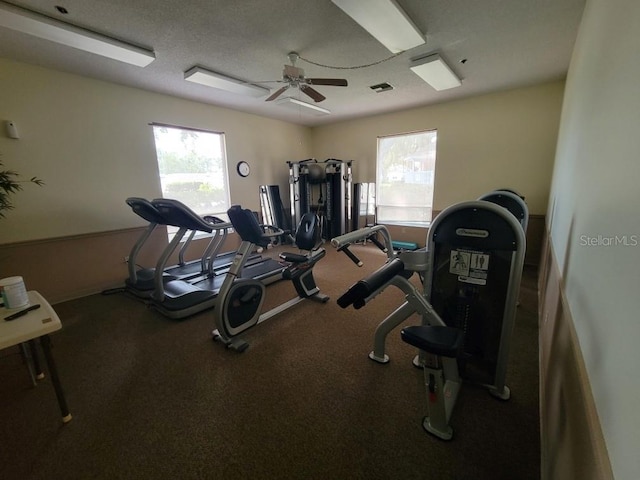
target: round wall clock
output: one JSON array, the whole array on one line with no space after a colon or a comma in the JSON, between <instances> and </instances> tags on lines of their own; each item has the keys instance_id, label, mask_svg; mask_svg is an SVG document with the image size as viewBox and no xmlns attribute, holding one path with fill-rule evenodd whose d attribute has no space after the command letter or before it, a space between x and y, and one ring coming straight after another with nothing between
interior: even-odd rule
<instances>
[{"instance_id":1,"label":"round wall clock","mask_svg":"<svg viewBox=\"0 0 640 480\"><path fill-rule=\"evenodd\" d=\"M242 161L237 163L237 171L239 175L243 177L247 177L248 176L250 172L250 168L249 164L245 161Z\"/></svg>"}]
</instances>

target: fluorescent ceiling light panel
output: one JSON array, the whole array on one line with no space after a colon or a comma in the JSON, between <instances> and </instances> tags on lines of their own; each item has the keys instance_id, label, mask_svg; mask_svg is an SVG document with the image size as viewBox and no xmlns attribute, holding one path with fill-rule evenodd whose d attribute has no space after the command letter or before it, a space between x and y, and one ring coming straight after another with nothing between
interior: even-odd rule
<instances>
[{"instance_id":1,"label":"fluorescent ceiling light panel","mask_svg":"<svg viewBox=\"0 0 640 480\"><path fill-rule=\"evenodd\" d=\"M185 80L232 93L257 97L263 96L269 93L269 89L248 83L199 67L194 67L186 71L184 75Z\"/></svg>"},{"instance_id":2,"label":"fluorescent ceiling light panel","mask_svg":"<svg viewBox=\"0 0 640 480\"><path fill-rule=\"evenodd\" d=\"M395 0L331 0L335 4L393 53L398 53L426 43L424 36Z\"/></svg>"},{"instance_id":3,"label":"fluorescent ceiling light panel","mask_svg":"<svg viewBox=\"0 0 640 480\"><path fill-rule=\"evenodd\" d=\"M154 52L107 37L18 7L0 2L0 26L85 51L140 67L144 67L151 63L155 58Z\"/></svg>"},{"instance_id":4,"label":"fluorescent ceiling light panel","mask_svg":"<svg viewBox=\"0 0 640 480\"><path fill-rule=\"evenodd\" d=\"M291 108L295 108L297 111L301 111L301 107L308 109L307 113L312 113L318 115L322 115L331 114L330 110L323 108L313 104L309 103L290 97L285 97L281 99L276 101L278 105Z\"/></svg>"},{"instance_id":5,"label":"fluorescent ceiling light panel","mask_svg":"<svg viewBox=\"0 0 640 480\"><path fill-rule=\"evenodd\" d=\"M433 54L412 61L410 69L435 89L439 91L461 86L462 82L459 78L450 68L438 54Z\"/></svg>"}]
</instances>

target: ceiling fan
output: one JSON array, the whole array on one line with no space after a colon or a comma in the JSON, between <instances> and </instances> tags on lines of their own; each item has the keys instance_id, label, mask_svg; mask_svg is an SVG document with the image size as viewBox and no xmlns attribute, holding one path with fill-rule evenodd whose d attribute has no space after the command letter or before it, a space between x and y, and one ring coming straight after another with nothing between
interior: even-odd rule
<instances>
[{"instance_id":1,"label":"ceiling fan","mask_svg":"<svg viewBox=\"0 0 640 480\"><path fill-rule=\"evenodd\" d=\"M325 100L326 97L312 87L312 85L333 86L341 86L345 87L349 85L346 79L318 78L306 78L304 75L304 70L295 66L296 62L300 56L295 52L291 52L287 55L292 65L284 65L282 80L278 80L277 82L286 84L266 99L266 101L273 101L290 88L297 88L303 93L313 99L316 103Z\"/></svg>"}]
</instances>

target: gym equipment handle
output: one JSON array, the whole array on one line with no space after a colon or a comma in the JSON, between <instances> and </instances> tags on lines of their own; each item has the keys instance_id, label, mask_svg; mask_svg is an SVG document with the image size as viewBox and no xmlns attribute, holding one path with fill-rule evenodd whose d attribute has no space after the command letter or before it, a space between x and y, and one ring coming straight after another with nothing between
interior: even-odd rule
<instances>
[{"instance_id":1,"label":"gym equipment handle","mask_svg":"<svg viewBox=\"0 0 640 480\"><path fill-rule=\"evenodd\" d=\"M380 250L386 253L387 251L387 247L386 247L377 239L375 235L372 235L372 236L368 238L371 242L375 244Z\"/></svg>"},{"instance_id":2,"label":"gym equipment handle","mask_svg":"<svg viewBox=\"0 0 640 480\"><path fill-rule=\"evenodd\" d=\"M334 238L331 240L331 244L337 249L346 245L349 245L362 240L368 239L378 232L380 233L384 241L384 245L378 239L372 240L381 250L385 252L390 259L394 257L390 234L384 225L375 225L371 227L365 227Z\"/></svg>"},{"instance_id":3,"label":"gym equipment handle","mask_svg":"<svg viewBox=\"0 0 640 480\"><path fill-rule=\"evenodd\" d=\"M345 244L337 249L337 251L345 253L358 267L362 267L363 266L363 262L354 254L348 248L350 244Z\"/></svg>"}]
</instances>

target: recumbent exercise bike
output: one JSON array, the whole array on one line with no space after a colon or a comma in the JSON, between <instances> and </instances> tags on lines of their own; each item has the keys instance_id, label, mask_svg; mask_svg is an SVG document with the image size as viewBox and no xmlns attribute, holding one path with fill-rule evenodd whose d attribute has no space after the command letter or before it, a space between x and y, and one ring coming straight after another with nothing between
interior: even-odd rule
<instances>
[{"instance_id":1,"label":"recumbent exercise bike","mask_svg":"<svg viewBox=\"0 0 640 480\"><path fill-rule=\"evenodd\" d=\"M243 267L255 246L266 248L274 238L284 235L284 230L271 226L259 225L253 212L235 204L227 212L234 229L243 240L220 289L214 314L216 328L213 332L213 339L224 343L228 348L241 352L250 346L247 342L237 337L241 332L267 320L306 299L326 303L330 297L321 293L315 282L312 271L314 266L327 252L319 246L322 244L319 217L311 212L302 217L295 234L294 240L298 249L309 252L305 254L284 252L278 256L289 265L283 272L283 278L291 281L298 295L287 302L266 312L261 313L266 288L262 282L256 280L241 278Z\"/></svg>"}]
</instances>

